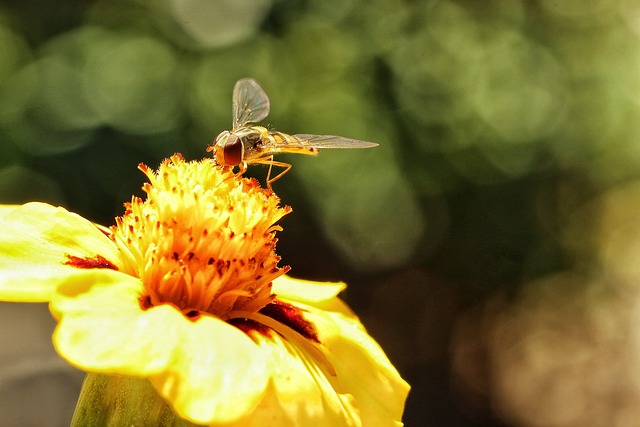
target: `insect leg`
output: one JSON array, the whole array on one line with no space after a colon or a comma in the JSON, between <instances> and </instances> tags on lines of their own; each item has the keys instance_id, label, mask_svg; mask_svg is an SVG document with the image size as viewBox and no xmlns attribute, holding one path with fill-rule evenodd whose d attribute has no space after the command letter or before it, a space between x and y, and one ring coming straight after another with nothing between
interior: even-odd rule
<instances>
[{"instance_id":1,"label":"insect leg","mask_svg":"<svg viewBox=\"0 0 640 427\"><path fill-rule=\"evenodd\" d=\"M284 175L291 169L292 165L290 164L273 160L273 155L258 159L252 161L252 163L257 163L262 164L269 165L269 168L266 181L268 189L272 190L271 184L282 177ZM285 169L277 175L271 179L271 171L273 165L280 167Z\"/></svg>"}]
</instances>

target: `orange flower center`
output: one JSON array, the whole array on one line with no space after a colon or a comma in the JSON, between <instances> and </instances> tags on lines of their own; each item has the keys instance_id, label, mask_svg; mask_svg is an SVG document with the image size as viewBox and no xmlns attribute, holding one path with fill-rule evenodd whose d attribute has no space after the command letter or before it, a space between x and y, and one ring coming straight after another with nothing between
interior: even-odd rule
<instances>
[{"instance_id":1,"label":"orange flower center","mask_svg":"<svg viewBox=\"0 0 640 427\"><path fill-rule=\"evenodd\" d=\"M124 272L140 278L144 287L140 300L143 308L170 303L190 317L205 312L228 320L231 313L256 312L272 301L271 284L272 280L288 271L288 267L280 268L276 265L280 258L275 254L276 232L282 229L274 223L292 209L279 206L279 199L270 191L260 188L256 180L236 177L228 169L217 166L209 159L196 162L185 162L181 156L175 155L162 163L157 172L139 165L150 181L142 187L147 196L145 200L135 197L125 205L126 212L111 229L111 236L123 255Z\"/></svg>"}]
</instances>

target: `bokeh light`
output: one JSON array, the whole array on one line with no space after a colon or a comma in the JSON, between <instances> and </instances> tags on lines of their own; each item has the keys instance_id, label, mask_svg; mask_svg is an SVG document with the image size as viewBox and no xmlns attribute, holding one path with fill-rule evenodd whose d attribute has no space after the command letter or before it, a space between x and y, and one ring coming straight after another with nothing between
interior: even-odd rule
<instances>
[{"instance_id":1,"label":"bokeh light","mask_svg":"<svg viewBox=\"0 0 640 427\"><path fill-rule=\"evenodd\" d=\"M166 2L168 11L176 22L191 39L195 43L208 48L233 44L243 40L256 33L271 5L271 1L267 0L171 0Z\"/></svg>"}]
</instances>

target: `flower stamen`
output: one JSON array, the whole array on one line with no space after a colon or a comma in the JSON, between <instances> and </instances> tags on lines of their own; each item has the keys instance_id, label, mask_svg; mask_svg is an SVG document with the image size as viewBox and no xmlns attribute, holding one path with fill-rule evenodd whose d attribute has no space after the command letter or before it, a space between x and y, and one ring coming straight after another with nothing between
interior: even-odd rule
<instances>
[{"instance_id":1,"label":"flower stamen","mask_svg":"<svg viewBox=\"0 0 640 427\"><path fill-rule=\"evenodd\" d=\"M125 213L112 228L111 239L119 247L129 274L141 278L143 285L143 299L153 306L164 304L174 305L186 315L193 312L210 314L228 320L228 313L238 310L256 312L273 300L271 286L272 280L287 272L289 267L277 267L280 258L275 254L275 233L281 229L275 222L290 211L290 207L279 207L279 200L272 192L260 188L257 181L239 177L207 160L187 163L178 154L163 162L156 173L142 164L140 168L150 180L143 187L147 199L135 197L127 204Z\"/></svg>"}]
</instances>

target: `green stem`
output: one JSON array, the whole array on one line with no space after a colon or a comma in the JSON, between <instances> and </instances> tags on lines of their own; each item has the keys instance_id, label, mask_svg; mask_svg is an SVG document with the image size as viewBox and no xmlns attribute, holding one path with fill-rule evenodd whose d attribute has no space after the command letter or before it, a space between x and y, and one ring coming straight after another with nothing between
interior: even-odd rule
<instances>
[{"instance_id":1,"label":"green stem","mask_svg":"<svg viewBox=\"0 0 640 427\"><path fill-rule=\"evenodd\" d=\"M108 427L131 426L161 426L190 427L197 426L177 416L166 402L157 393L147 379L122 376L91 373L87 372L70 427Z\"/></svg>"}]
</instances>

